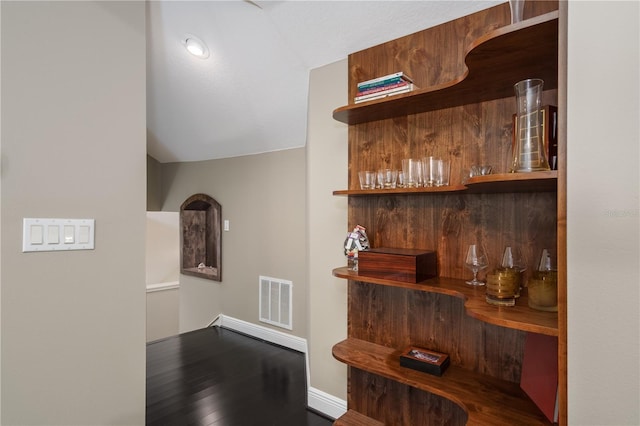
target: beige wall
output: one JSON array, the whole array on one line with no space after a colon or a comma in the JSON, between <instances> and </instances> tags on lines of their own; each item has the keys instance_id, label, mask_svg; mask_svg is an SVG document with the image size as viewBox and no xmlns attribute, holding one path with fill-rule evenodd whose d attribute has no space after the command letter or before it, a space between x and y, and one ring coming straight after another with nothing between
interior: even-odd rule
<instances>
[{"instance_id":1,"label":"beige wall","mask_svg":"<svg viewBox=\"0 0 640 426\"><path fill-rule=\"evenodd\" d=\"M2 424L63 425L143 425L145 405L145 327L144 246L145 210L145 2L1 2L2 10L2 183L1 223L2 361ZM23 217L95 218L95 251L21 253L21 229Z\"/></svg>"},{"instance_id":2,"label":"beige wall","mask_svg":"<svg viewBox=\"0 0 640 426\"><path fill-rule=\"evenodd\" d=\"M150 342L179 334L179 307L180 293L179 288L172 288L158 291L148 291L146 298L146 341Z\"/></svg>"},{"instance_id":3,"label":"beige wall","mask_svg":"<svg viewBox=\"0 0 640 426\"><path fill-rule=\"evenodd\" d=\"M346 264L342 247L347 230L347 197L332 196L332 191L347 188L348 146L347 136L348 126L333 119L332 112L336 107L347 103L347 91L348 63L344 60L313 70L310 75L310 95L308 120L307 159L308 238L309 268L309 318L310 338L309 342L311 386L346 401L346 366L334 359L331 353L332 345L346 338L347 320L346 295L347 281L331 276L332 269Z\"/></svg>"},{"instance_id":4,"label":"beige wall","mask_svg":"<svg viewBox=\"0 0 640 426\"><path fill-rule=\"evenodd\" d=\"M248 322L259 324L258 281L260 275L293 281L293 335L307 338L306 230L305 207L305 150L301 148L264 154L199 162L162 164L163 211L177 211L184 200L194 193L207 193L222 205L222 218L230 221L230 231L222 233L222 283L190 276L180 275L180 330L183 332L207 326L220 313Z\"/></svg>"},{"instance_id":5,"label":"beige wall","mask_svg":"<svg viewBox=\"0 0 640 426\"><path fill-rule=\"evenodd\" d=\"M179 229L179 212L148 211L146 215L146 282L147 286L146 305L146 338L148 342L179 334L179 288L173 288L179 285L180 270Z\"/></svg>"},{"instance_id":6,"label":"beige wall","mask_svg":"<svg viewBox=\"0 0 640 426\"><path fill-rule=\"evenodd\" d=\"M179 221L179 212L168 212L152 211L146 213L145 268L146 284L153 284L173 282L179 281L180 272Z\"/></svg>"},{"instance_id":7,"label":"beige wall","mask_svg":"<svg viewBox=\"0 0 640 426\"><path fill-rule=\"evenodd\" d=\"M147 155L147 211L159 211L162 207L162 203L161 196L162 198L161 185L161 164L151 156Z\"/></svg>"},{"instance_id":8,"label":"beige wall","mask_svg":"<svg viewBox=\"0 0 640 426\"><path fill-rule=\"evenodd\" d=\"M640 90L639 77L640 4L636 2L576 2L569 2L568 39L568 177L568 317L569 423L575 425L640 425L640 379L639 368L640 330L639 303L640 264L639 145Z\"/></svg>"}]
</instances>

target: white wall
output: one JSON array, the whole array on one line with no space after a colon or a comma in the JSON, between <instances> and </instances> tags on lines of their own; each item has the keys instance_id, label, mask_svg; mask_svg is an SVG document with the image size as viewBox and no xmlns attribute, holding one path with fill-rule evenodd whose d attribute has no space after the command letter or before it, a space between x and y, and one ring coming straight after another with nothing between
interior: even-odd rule
<instances>
[{"instance_id":1,"label":"white wall","mask_svg":"<svg viewBox=\"0 0 640 426\"><path fill-rule=\"evenodd\" d=\"M144 425L145 401L145 274L144 261L146 129L145 122L145 2L1 2L2 73L2 183L1 223L2 363L2 425ZM21 253L22 217L95 218L95 251Z\"/></svg>"},{"instance_id":2,"label":"white wall","mask_svg":"<svg viewBox=\"0 0 640 426\"><path fill-rule=\"evenodd\" d=\"M568 214L567 221L568 245L568 405L569 423L575 425L640 425L639 324L640 284L639 263L639 207L640 113L639 22L640 8L638 2L573 1L568 4L568 140L567 151Z\"/></svg>"},{"instance_id":3,"label":"white wall","mask_svg":"<svg viewBox=\"0 0 640 426\"><path fill-rule=\"evenodd\" d=\"M347 337L347 281L333 277L331 270L346 263L342 247L347 231L347 197L332 196L332 191L347 188L348 148L348 126L333 119L332 112L336 107L347 103L347 88L348 68L347 59L311 71L308 120L307 157L307 190L309 278L309 339L311 387L346 401L346 366L332 357L332 346ZM313 408L323 409L311 392L309 402Z\"/></svg>"}]
</instances>

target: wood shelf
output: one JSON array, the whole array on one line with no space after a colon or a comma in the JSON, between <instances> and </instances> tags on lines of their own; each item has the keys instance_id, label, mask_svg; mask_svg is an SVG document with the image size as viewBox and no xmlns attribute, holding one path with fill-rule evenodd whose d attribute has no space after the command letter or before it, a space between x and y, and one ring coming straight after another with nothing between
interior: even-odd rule
<instances>
[{"instance_id":1,"label":"wood shelf","mask_svg":"<svg viewBox=\"0 0 640 426\"><path fill-rule=\"evenodd\" d=\"M348 410L345 414L338 418L333 424L333 426L384 426L384 423L378 421L370 418L356 411L352 410Z\"/></svg>"},{"instance_id":2,"label":"wood shelf","mask_svg":"<svg viewBox=\"0 0 640 426\"><path fill-rule=\"evenodd\" d=\"M556 89L558 84L557 72L558 56L558 10L511 25L500 28L482 37L472 44L465 58L468 73L444 84L378 100L340 107L333 112L333 119L348 124L357 124L447 108L505 98L514 96L512 85L519 81L533 76L543 79L545 90Z\"/></svg>"},{"instance_id":3,"label":"wood shelf","mask_svg":"<svg viewBox=\"0 0 640 426\"><path fill-rule=\"evenodd\" d=\"M385 195L432 194L457 192L458 193L511 193L534 192L555 192L557 189L557 171L547 171L524 173L514 173L494 174L470 178L465 185L455 185L438 187L416 188L379 189L371 190L335 190L332 195L366 196Z\"/></svg>"},{"instance_id":4,"label":"wood shelf","mask_svg":"<svg viewBox=\"0 0 640 426\"><path fill-rule=\"evenodd\" d=\"M514 307L501 307L490 305L485 301L485 287L475 287L467 285L464 280L451 278L439 277L423 281L416 284L379 278L363 276L347 267L340 267L333 270L333 275L339 278L373 284L404 288L414 290L442 294L459 298L464 300L464 305L467 315L484 322L502 327L553 336L558 336L558 313L539 311L529 308L525 290Z\"/></svg>"},{"instance_id":5,"label":"wood shelf","mask_svg":"<svg viewBox=\"0 0 640 426\"><path fill-rule=\"evenodd\" d=\"M550 424L544 415L526 395L517 383L500 380L452 365L439 377L400 366L399 358L401 351L353 338L349 338L333 346L333 356L338 360L352 367L366 371L445 398L460 406L467 414L467 425L495 425L499 424L528 425Z\"/></svg>"},{"instance_id":6,"label":"wood shelf","mask_svg":"<svg viewBox=\"0 0 640 426\"><path fill-rule=\"evenodd\" d=\"M522 173L514 173L494 174L483 176L478 176L470 178L466 183L466 187L469 192L478 193L509 193L532 192L555 192L557 189L557 170L545 171Z\"/></svg>"},{"instance_id":7,"label":"wood shelf","mask_svg":"<svg viewBox=\"0 0 640 426\"><path fill-rule=\"evenodd\" d=\"M434 187L412 188L379 189L367 190L335 190L332 195L368 196L376 195L411 194L445 193L465 191L467 188L462 185L450 185L448 186Z\"/></svg>"}]
</instances>

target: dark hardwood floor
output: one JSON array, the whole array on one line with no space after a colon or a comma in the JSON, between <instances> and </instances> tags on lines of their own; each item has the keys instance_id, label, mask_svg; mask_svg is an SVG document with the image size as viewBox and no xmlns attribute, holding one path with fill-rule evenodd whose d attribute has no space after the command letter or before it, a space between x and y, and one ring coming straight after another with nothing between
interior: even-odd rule
<instances>
[{"instance_id":1,"label":"dark hardwood floor","mask_svg":"<svg viewBox=\"0 0 640 426\"><path fill-rule=\"evenodd\" d=\"M147 344L147 372L146 425L180 426L189 425L243 426L329 426L332 421L306 409L306 377L304 354L218 327L211 327L157 341Z\"/></svg>"}]
</instances>

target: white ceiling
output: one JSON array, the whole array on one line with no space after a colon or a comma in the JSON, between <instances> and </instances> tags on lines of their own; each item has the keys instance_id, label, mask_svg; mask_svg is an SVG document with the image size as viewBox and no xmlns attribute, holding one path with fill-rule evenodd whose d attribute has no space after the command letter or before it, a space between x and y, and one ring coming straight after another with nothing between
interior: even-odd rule
<instances>
[{"instance_id":1,"label":"white ceiling","mask_svg":"<svg viewBox=\"0 0 640 426\"><path fill-rule=\"evenodd\" d=\"M492 6L506 0L392 1L258 1L147 1L147 104L148 154L161 162L183 162L232 157L305 146L306 138L308 76L310 70L346 58L349 54ZM206 59L200 59L188 53L182 44L188 35L196 36L208 45L210 56Z\"/></svg>"}]
</instances>

